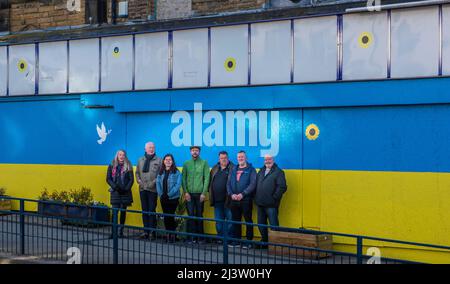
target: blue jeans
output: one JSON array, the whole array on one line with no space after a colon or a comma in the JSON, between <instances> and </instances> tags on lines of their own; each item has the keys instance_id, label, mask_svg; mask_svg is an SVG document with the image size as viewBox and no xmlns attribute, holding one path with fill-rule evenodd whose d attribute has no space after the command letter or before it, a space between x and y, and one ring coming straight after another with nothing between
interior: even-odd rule
<instances>
[{"instance_id":1,"label":"blue jeans","mask_svg":"<svg viewBox=\"0 0 450 284\"><path fill-rule=\"evenodd\" d=\"M279 226L278 215L278 208L274 208L262 207L258 206L258 215L257 213L258 224L262 224L267 225L267 219L269 220L270 226ZM262 242L267 242L268 240L268 229L269 228L260 226L258 227L262 237Z\"/></svg>"},{"instance_id":2,"label":"blue jeans","mask_svg":"<svg viewBox=\"0 0 450 284\"><path fill-rule=\"evenodd\" d=\"M220 220L226 220L231 221L232 217L231 211L229 208L225 207L225 203L223 202L216 202L214 205L214 218ZM216 230L218 235L220 236L224 236L224 229L223 231L224 223L222 222L216 222ZM227 235L230 237L232 225L230 222L228 225L227 223Z\"/></svg>"}]
</instances>

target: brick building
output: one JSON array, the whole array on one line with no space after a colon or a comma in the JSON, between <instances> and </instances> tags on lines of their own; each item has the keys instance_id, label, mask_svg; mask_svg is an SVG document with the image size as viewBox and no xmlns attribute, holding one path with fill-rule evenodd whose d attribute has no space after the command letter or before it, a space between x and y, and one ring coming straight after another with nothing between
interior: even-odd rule
<instances>
[{"instance_id":1,"label":"brick building","mask_svg":"<svg viewBox=\"0 0 450 284\"><path fill-rule=\"evenodd\" d=\"M201 17L208 16L258 12L266 10L304 7L339 3L344 2L362 2L355 0L343 0L339 1L321 0L126 0L8 0L0 0L0 32L7 33L14 33L35 30L43 30L65 28L72 28L101 24L110 24L139 23L160 20Z\"/></svg>"}]
</instances>

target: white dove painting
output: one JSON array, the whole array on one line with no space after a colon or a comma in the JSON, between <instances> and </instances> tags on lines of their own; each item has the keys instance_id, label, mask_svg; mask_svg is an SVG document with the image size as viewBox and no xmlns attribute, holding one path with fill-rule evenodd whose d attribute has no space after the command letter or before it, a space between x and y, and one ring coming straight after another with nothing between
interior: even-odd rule
<instances>
[{"instance_id":1,"label":"white dove painting","mask_svg":"<svg viewBox=\"0 0 450 284\"><path fill-rule=\"evenodd\" d=\"M96 124L97 133L100 139L98 140L97 141L98 144L101 145L105 142L107 137L111 132L112 131L111 129L107 131L106 130L105 124L102 122L100 127L97 125Z\"/></svg>"}]
</instances>

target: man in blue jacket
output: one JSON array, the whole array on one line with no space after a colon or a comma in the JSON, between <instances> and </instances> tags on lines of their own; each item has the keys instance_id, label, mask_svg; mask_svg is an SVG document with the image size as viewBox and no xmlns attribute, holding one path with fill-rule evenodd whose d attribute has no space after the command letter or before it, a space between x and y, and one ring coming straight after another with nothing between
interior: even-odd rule
<instances>
[{"instance_id":1,"label":"man in blue jacket","mask_svg":"<svg viewBox=\"0 0 450 284\"><path fill-rule=\"evenodd\" d=\"M230 206L233 221L240 222L243 215L246 223L253 223L252 216L253 198L256 186L256 170L247 160L246 154L244 151L240 151L237 156L238 164L232 170L227 185L227 191L231 201ZM241 224L233 224L233 238L240 239L241 237ZM246 225L246 237L248 241L253 239L253 225ZM244 243L242 248L247 249L251 247L249 243ZM231 242L230 247L237 247L239 244Z\"/></svg>"}]
</instances>

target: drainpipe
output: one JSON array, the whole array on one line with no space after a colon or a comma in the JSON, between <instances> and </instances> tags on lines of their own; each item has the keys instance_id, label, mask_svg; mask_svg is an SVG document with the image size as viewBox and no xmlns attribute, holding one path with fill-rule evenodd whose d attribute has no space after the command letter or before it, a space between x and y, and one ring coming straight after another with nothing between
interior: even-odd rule
<instances>
[{"instance_id":1,"label":"drainpipe","mask_svg":"<svg viewBox=\"0 0 450 284\"><path fill-rule=\"evenodd\" d=\"M111 10L112 20L112 24L115 25L116 23L117 14L116 7L116 0L111 0Z\"/></svg>"}]
</instances>

